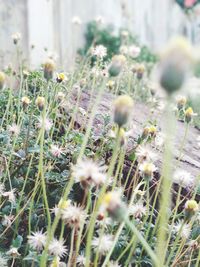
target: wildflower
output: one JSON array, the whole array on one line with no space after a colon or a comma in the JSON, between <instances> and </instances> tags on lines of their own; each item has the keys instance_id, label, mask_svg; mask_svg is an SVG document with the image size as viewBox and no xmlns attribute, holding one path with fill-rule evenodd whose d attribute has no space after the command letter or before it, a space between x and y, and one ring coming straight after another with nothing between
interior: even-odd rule
<instances>
[{"instance_id":1,"label":"wildflower","mask_svg":"<svg viewBox=\"0 0 200 267\"><path fill-rule=\"evenodd\" d=\"M82 23L81 19L77 16L74 16L72 19L72 23L75 25L81 25Z\"/></svg>"},{"instance_id":2,"label":"wildflower","mask_svg":"<svg viewBox=\"0 0 200 267\"><path fill-rule=\"evenodd\" d=\"M78 267L84 267L86 263L86 257L85 256L81 254L82 255L78 255L76 262Z\"/></svg>"},{"instance_id":3,"label":"wildflower","mask_svg":"<svg viewBox=\"0 0 200 267\"><path fill-rule=\"evenodd\" d=\"M66 78L64 73L58 73L57 76L56 81L59 83L63 82Z\"/></svg>"},{"instance_id":4,"label":"wildflower","mask_svg":"<svg viewBox=\"0 0 200 267\"><path fill-rule=\"evenodd\" d=\"M50 150L50 153L55 157L60 157L63 153L63 149L57 146L58 145L53 145L52 143Z\"/></svg>"},{"instance_id":5,"label":"wildflower","mask_svg":"<svg viewBox=\"0 0 200 267\"><path fill-rule=\"evenodd\" d=\"M100 166L91 160L79 160L76 165L72 167L72 174L75 179L76 182L80 182L81 186L84 188L86 188L99 185L103 182L104 183L106 179L105 173L104 173L106 169L105 166Z\"/></svg>"},{"instance_id":6,"label":"wildflower","mask_svg":"<svg viewBox=\"0 0 200 267\"><path fill-rule=\"evenodd\" d=\"M92 245L93 249L98 251L100 255L104 255L111 249L113 244L114 236L113 236L109 234L105 234L99 237L94 237L94 239L92 241Z\"/></svg>"},{"instance_id":7,"label":"wildflower","mask_svg":"<svg viewBox=\"0 0 200 267\"><path fill-rule=\"evenodd\" d=\"M35 102L35 103L38 107L40 111L42 111L44 107L45 103L45 98L40 96L38 96Z\"/></svg>"},{"instance_id":8,"label":"wildflower","mask_svg":"<svg viewBox=\"0 0 200 267\"><path fill-rule=\"evenodd\" d=\"M55 64L53 60L51 59L49 59L45 62L44 67L44 76L47 81L50 81L48 80L52 79L53 75L53 71L55 70Z\"/></svg>"},{"instance_id":9,"label":"wildflower","mask_svg":"<svg viewBox=\"0 0 200 267\"><path fill-rule=\"evenodd\" d=\"M5 83L6 77L6 75L4 74L5 73L0 71L0 90L3 89Z\"/></svg>"},{"instance_id":10,"label":"wildflower","mask_svg":"<svg viewBox=\"0 0 200 267\"><path fill-rule=\"evenodd\" d=\"M109 67L108 71L110 75L111 76L116 77L114 76L118 76L126 62L126 59L124 55L115 55L112 59L111 63Z\"/></svg>"},{"instance_id":11,"label":"wildflower","mask_svg":"<svg viewBox=\"0 0 200 267\"><path fill-rule=\"evenodd\" d=\"M108 192L106 193L103 198L102 203L101 209L104 210L108 211L111 215L111 216L118 217L120 214L117 213L120 212L122 206L121 195L121 191L119 190L115 191Z\"/></svg>"},{"instance_id":12,"label":"wildflower","mask_svg":"<svg viewBox=\"0 0 200 267\"><path fill-rule=\"evenodd\" d=\"M189 188L194 186L195 180L193 176L188 172L184 170L180 169L178 169L174 174L172 178L173 178L173 182L185 188L189 187Z\"/></svg>"},{"instance_id":13,"label":"wildflower","mask_svg":"<svg viewBox=\"0 0 200 267\"><path fill-rule=\"evenodd\" d=\"M8 215L4 215L2 222L2 225L6 227L10 227L12 224L12 222L14 218L14 216L12 215L6 216Z\"/></svg>"},{"instance_id":14,"label":"wildflower","mask_svg":"<svg viewBox=\"0 0 200 267\"><path fill-rule=\"evenodd\" d=\"M51 255L57 256L61 258L67 254L67 249L65 245L64 247L64 241L62 240L58 240L55 238L50 242L48 250Z\"/></svg>"},{"instance_id":15,"label":"wildflower","mask_svg":"<svg viewBox=\"0 0 200 267\"><path fill-rule=\"evenodd\" d=\"M149 133L149 127L146 127L143 129L142 136L141 135L142 139L146 139L148 137Z\"/></svg>"},{"instance_id":16,"label":"wildflower","mask_svg":"<svg viewBox=\"0 0 200 267\"><path fill-rule=\"evenodd\" d=\"M198 0L185 0L184 2L184 6L187 8L189 8L193 6L197 1Z\"/></svg>"},{"instance_id":17,"label":"wildflower","mask_svg":"<svg viewBox=\"0 0 200 267\"><path fill-rule=\"evenodd\" d=\"M31 101L27 96L23 96L25 97L21 97L23 98L21 99L23 107L26 108L31 102Z\"/></svg>"},{"instance_id":18,"label":"wildflower","mask_svg":"<svg viewBox=\"0 0 200 267\"><path fill-rule=\"evenodd\" d=\"M185 239L189 238L191 231L190 225L185 223L181 220L179 220L173 227L172 231L177 234L181 234L179 235L184 239Z\"/></svg>"},{"instance_id":19,"label":"wildflower","mask_svg":"<svg viewBox=\"0 0 200 267\"><path fill-rule=\"evenodd\" d=\"M8 127L9 134L10 133L13 135L18 136L20 132L20 127L14 123L12 125Z\"/></svg>"},{"instance_id":20,"label":"wildflower","mask_svg":"<svg viewBox=\"0 0 200 267\"><path fill-rule=\"evenodd\" d=\"M21 34L17 32L17 33L12 34L12 36L11 36L13 40L13 43L16 45L19 41L21 38Z\"/></svg>"},{"instance_id":21,"label":"wildflower","mask_svg":"<svg viewBox=\"0 0 200 267\"><path fill-rule=\"evenodd\" d=\"M185 38L181 37L179 37L172 40L172 41L169 45L169 46L163 54L161 59L160 66L160 82L161 86L165 89L168 94L170 94L176 91L181 88L185 79L186 74L193 60L192 55L192 48Z\"/></svg>"},{"instance_id":22,"label":"wildflower","mask_svg":"<svg viewBox=\"0 0 200 267\"><path fill-rule=\"evenodd\" d=\"M28 238L28 242L31 248L38 251L38 252L42 251L45 246L46 240L46 234L42 233L42 231L39 231L32 233L32 235L30 235L26 238Z\"/></svg>"},{"instance_id":23,"label":"wildflower","mask_svg":"<svg viewBox=\"0 0 200 267\"><path fill-rule=\"evenodd\" d=\"M152 125L150 126L149 127L148 131L150 136L154 138L155 136L156 138L157 130L156 126Z\"/></svg>"},{"instance_id":24,"label":"wildflower","mask_svg":"<svg viewBox=\"0 0 200 267\"><path fill-rule=\"evenodd\" d=\"M188 107L184 113L185 115L185 120L188 124L189 123L191 122L193 117L198 115L196 114L198 113L194 113L192 108L190 107Z\"/></svg>"},{"instance_id":25,"label":"wildflower","mask_svg":"<svg viewBox=\"0 0 200 267\"><path fill-rule=\"evenodd\" d=\"M6 259L2 253L0 253L0 266L3 267L8 267L7 259Z\"/></svg>"},{"instance_id":26,"label":"wildflower","mask_svg":"<svg viewBox=\"0 0 200 267\"><path fill-rule=\"evenodd\" d=\"M62 209L61 216L62 219L69 227L74 228L79 228L82 223L83 223L86 217L86 214L84 210L80 207L76 205L70 205L66 208Z\"/></svg>"},{"instance_id":27,"label":"wildflower","mask_svg":"<svg viewBox=\"0 0 200 267\"><path fill-rule=\"evenodd\" d=\"M145 161L147 162L142 162L144 163L140 164L139 169L141 173L144 178L150 180L153 176L153 174L157 169L153 163L149 162Z\"/></svg>"},{"instance_id":28,"label":"wildflower","mask_svg":"<svg viewBox=\"0 0 200 267\"><path fill-rule=\"evenodd\" d=\"M144 206L142 202L139 202L133 205L129 208L129 216L132 216L137 219L141 219L143 216L144 215L146 214L147 210L145 206Z\"/></svg>"},{"instance_id":29,"label":"wildflower","mask_svg":"<svg viewBox=\"0 0 200 267\"><path fill-rule=\"evenodd\" d=\"M196 201L194 200L187 200L187 202L185 204L185 218L188 220L189 219L198 211L199 207Z\"/></svg>"},{"instance_id":30,"label":"wildflower","mask_svg":"<svg viewBox=\"0 0 200 267\"><path fill-rule=\"evenodd\" d=\"M127 95L121 95L123 96L119 96L114 102L114 122L120 127L122 127L122 125L126 124L131 113L133 108L133 102L132 98Z\"/></svg>"},{"instance_id":31,"label":"wildflower","mask_svg":"<svg viewBox=\"0 0 200 267\"><path fill-rule=\"evenodd\" d=\"M10 257L16 258L20 256L21 255L18 251L18 248L14 247L12 247L7 253L7 255L12 256Z\"/></svg>"},{"instance_id":32,"label":"wildflower","mask_svg":"<svg viewBox=\"0 0 200 267\"><path fill-rule=\"evenodd\" d=\"M178 96L177 99L177 106L178 110L180 110L184 108L187 102L187 98L184 96Z\"/></svg>"},{"instance_id":33,"label":"wildflower","mask_svg":"<svg viewBox=\"0 0 200 267\"><path fill-rule=\"evenodd\" d=\"M120 145L122 146L126 144L127 140L126 139L129 133L130 132L125 132L124 128L120 127L119 131L116 127L110 131L109 136L116 139L118 135L120 140Z\"/></svg>"},{"instance_id":34,"label":"wildflower","mask_svg":"<svg viewBox=\"0 0 200 267\"><path fill-rule=\"evenodd\" d=\"M137 58L139 55L141 51L140 47L133 45L131 45L128 49L128 51L129 55L133 58Z\"/></svg>"},{"instance_id":35,"label":"wildflower","mask_svg":"<svg viewBox=\"0 0 200 267\"><path fill-rule=\"evenodd\" d=\"M110 90L113 89L114 85L115 85L115 81L111 80L109 80L106 85Z\"/></svg>"},{"instance_id":36,"label":"wildflower","mask_svg":"<svg viewBox=\"0 0 200 267\"><path fill-rule=\"evenodd\" d=\"M157 156L148 146L144 146L140 145L136 150L136 155L139 161L139 162L146 161L155 161L157 158Z\"/></svg>"},{"instance_id":37,"label":"wildflower","mask_svg":"<svg viewBox=\"0 0 200 267\"><path fill-rule=\"evenodd\" d=\"M23 76L25 80L30 74L27 70L23 70Z\"/></svg>"},{"instance_id":38,"label":"wildflower","mask_svg":"<svg viewBox=\"0 0 200 267\"><path fill-rule=\"evenodd\" d=\"M44 118L39 118L39 122L37 126L41 129L43 126L46 132L49 132L52 127L53 123L48 118L42 119Z\"/></svg>"},{"instance_id":39,"label":"wildflower","mask_svg":"<svg viewBox=\"0 0 200 267\"><path fill-rule=\"evenodd\" d=\"M97 57L101 59L103 59L107 54L107 49L106 47L102 45L100 45L96 46L96 47L92 49L92 55Z\"/></svg>"},{"instance_id":40,"label":"wildflower","mask_svg":"<svg viewBox=\"0 0 200 267\"><path fill-rule=\"evenodd\" d=\"M56 98L58 102L62 102L65 97L65 94L62 92L58 92Z\"/></svg>"}]
</instances>

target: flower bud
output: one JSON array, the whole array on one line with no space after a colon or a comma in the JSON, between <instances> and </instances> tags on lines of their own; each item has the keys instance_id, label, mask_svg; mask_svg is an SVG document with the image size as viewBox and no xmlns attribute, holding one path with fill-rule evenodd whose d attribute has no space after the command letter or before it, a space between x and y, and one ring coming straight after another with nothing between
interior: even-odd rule
<instances>
[{"instance_id":1,"label":"flower bud","mask_svg":"<svg viewBox=\"0 0 200 267\"><path fill-rule=\"evenodd\" d=\"M61 73L57 74L56 82L57 81L59 83L63 82L65 79L65 74L64 73Z\"/></svg>"},{"instance_id":2,"label":"flower bud","mask_svg":"<svg viewBox=\"0 0 200 267\"><path fill-rule=\"evenodd\" d=\"M184 108L187 102L187 98L183 96L179 96L177 100L177 106L178 110L180 110Z\"/></svg>"},{"instance_id":3,"label":"flower bud","mask_svg":"<svg viewBox=\"0 0 200 267\"><path fill-rule=\"evenodd\" d=\"M142 139L144 139L148 137L149 133L149 127L145 127L143 130L142 135Z\"/></svg>"},{"instance_id":4,"label":"flower bud","mask_svg":"<svg viewBox=\"0 0 200 267\"><path fill-rule=\"evenodd\" d=\"M184 115L185 113L185 119L186 123L190 123L191 122L193 117L197 115L198 114L194 113L192 108L190 107L189 107L185 110Z\"/></svg>"},{"instance_id":5,"label":"flower bud","mask_svg":"<svg viewBox=\"0 0 200 267\"><path fill-rule=\"evenodd\" d=\"M126 60L125 56L123 55L115 55L113 58L108 70L108 71L110 75L111 76L116 77L114 76L118 76L122 69L125 64Z\"/></svg>"},{"instance_id":6,"label":"flower bud","mask_svg":"<svg viewBox=\"0 0 200 267\"><path fill-rule=\"evenodd\" d=\"M106 85L110 90L113 89L113 88L115 84L116 83L112 80L109 80Z\"/></svg>"},{"instance_id":7,"label":"flower bud","mask_svg":"<svg viewBox=\"0 0 200 267\"><path fill-rule=\"evenodd\" d=\"M26 108L31 102L29 98L25 96L23 98L22 96L21 102L22 100L23 107Z\"/></svg>"},{"instance_id":8,"label":"flower bud","mask_svg":"<svg viewBox=\"0 0 200 267\"><path fill-rule=\"evenodd\" d=\"M149 135L154 138L155 137L156 137L157 130L156 126L152 125L148 127L149 131Z\"/></svg>"},{"instance_id":9,"label":"flower bud","mask_svg":"<svg viewBox=\"0 0 200 267\"><path fill-rule=\"evenodd\" d=\"M5 73L0 71L0 89L4 89L3 88L5 84L6 75L4 74Z\"/></svg>"},{"instance_id":10,"label":"flower bud","mask_svg":"<svg viewBox=\"0 0 200 267\"><path fill-rule=\"evenodd\" d=\"M16 46L21 38L21 34L19 33L14 33L12 36L13 42Z\"/></svg>"},{"instance_id":11,"label":"flower bud","mask_svg":"<svg viewBox=\"0 0 200 267\"><path fill-rule=\"evenodd\" d=\"M55 64L53 60L49 59L49 60L45 62L44 67L44 76L47 81L48 81L53 78L53 73L55 69Z\"/></svg>"},{"instance_id":12,"label":"flower bud","mask_svg":"<svg viewBox=\"0 0 200 267\"><path fill-rule=\"evenodd\" d=\"M127 123L128 119L133 108L133 102L132 98L126 95L121 95L123 96L119 96L114 102L114 122L120 127L125 124Z\"/></svg>"},{"instance_id":13,"label":"flower bud","mask_svg":"<svg viewBox=\"0 0 200 267\"><path fill-rule=\"evenodd\" d=\"M192 64L193 59L192 56L192 49L190 45L185 38L181 37L175 39L171 42L166 50L163 54L161 58L160 67L160 83L161 85L169 95L181 88L184 82L186 75L187 72Z\"/></svg>"},{"instance_id":14,"label":"flower bud","mask_svg":"<svg viewBox=\"0 0 200 267\"><path fill-rule=\"evenodd\" d=\"M44 107L45 103L45 98L43 97L38 96L35 102L35 103L38 107L40 111L42 111Z\"/></svg>"},{"instance_id":15,"label":"flower bud","mask_svg":"<svg viewBox=\"0 0 200 267\"><path fill-rule=\"evenodd\" d=\"M138 79L142 79L143 77L143 75L145 71L145 66L143 64L139 64L138 66L137 64L136 71L137 77Z\"/></svg>"},{"instance_id":16,"label":"flower bud","mask_svg":"<svg viewBox=\"0 0 200 267\"><path fill-rule=\"evenodd\" d=\"M186 220L188 220L197 212L199 207L198 206L197 202L194 200L188 200L185 204L185 216Z\"/></svg>"}]
</instances>

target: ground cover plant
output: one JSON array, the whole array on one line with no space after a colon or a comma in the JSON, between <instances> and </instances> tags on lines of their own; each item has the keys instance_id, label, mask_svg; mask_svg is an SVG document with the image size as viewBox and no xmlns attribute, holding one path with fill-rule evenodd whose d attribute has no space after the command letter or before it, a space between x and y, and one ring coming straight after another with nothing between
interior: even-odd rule
<instances>
[{"instance_id":1,"label":"ground cover plant","mask_svg":"<svg viewBox=\"0 0 200 267\"><path fill-rule=\"evenodd\" d=\"M162 54L157 57L158 61L150 65L148 60L141 61L143 53L139 46L131 43L122 44L114 55L107 57L107 47L99 43L91 43L84 55L79 55L72 71L66 73L57 68L53 59L49 57L40 70L29 70L22 60L19 35L13 35L19 65L14 68L9 66L0 72L0 178L0 266L56 267L61 266L101 266L105 267L130 266L199 266L200 260L200 221L199 206L200 184L199 169L191 173L184 167L183 160L188 137L193 128L193 118L198 116L188 102L186 96L176 96L183 84L185 77L192 68L195 62L194 50L184 38L177 38L170 43ZM143 121L142 130L134 126L133 119L141 120L143 109L134 111L134 105L143 100L143 108L148 110L148 115ZM185 129L174 148L175 129L178 121L182 123ZM110 113L105 111L104 99L109 100ZM200 138L196 135L195 148L200 150ZM156 82L149 81L156 67ZM162 116L163 126L158 124L158 116ZM176 148L177 156L173 156ZM124 37L130 33L124 32Z\"/></svg>"}]
</instances>

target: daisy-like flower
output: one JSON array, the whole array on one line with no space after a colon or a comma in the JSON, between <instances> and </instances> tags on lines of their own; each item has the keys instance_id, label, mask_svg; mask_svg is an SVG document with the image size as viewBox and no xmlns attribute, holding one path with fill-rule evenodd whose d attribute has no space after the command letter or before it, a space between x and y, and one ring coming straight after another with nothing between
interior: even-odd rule
<instances>
[{"instance_id":1,"label":"daisy-like flower","mask_svg":"<svg viewBox=\"0 0 200 267\"><path fill-rule=\"evenodd\" d=\"M150 147L146 146L144 146L140 145L136 150L136 155L138 159L139 162L147 161L151 161L154 162L157 158L156 152L155 154Z\"/></svg>"},{"instance_id":2,"label":"daisy-like flower","mask_svg":"<svg viewBox=\"0 0 200 267\"><path fill-rule=\"evenodd\" d=\"M60 157L63 153L63 148L61 148L56 145L54 145L52 144L50 149L50 153L55 157Z\"/></svg>"},{"instance_id":3,"label":"daisy-like flower","mask_svg":"<svg viewBox=\"0 0 200 267\"><path fill-rule=\"evenodd\" d=\"M81 25L82 23L81 19L79 18L81 17L75 16L72 18L72 23L75 25Z\"/></svg>"},{"instance_id":4,"label":"daisy-like flower","mask_svg":"<svg viewBox=\"0 0 200 267\"><path fill-rule=\"evenodd\" d=\"M102 201L100 209L101 212L108 211L111 215L115 215L117 211L121 208L122 204L121 198L122 192L122 191L120 188L119 190L111 191L106 193L103 198Z\"/></svg>"},{"instance_id":5,"label":"daisy-like flower","mask_svg":"<svg viewBox=\"0 0 200 267\"><path fill-rule=\"evenodd\" d=\"M151 162L146 161L144 162L141 164L140 163L139 169L141 173L142 176L146 179L151 179L153 177L153 173L157 170L156 166Z\"/></svg>"},{"instance_id":6,"label":"daisy-like flower","mask_svg":"<svg viewBox=\"0 0 200 267\"><path fill-rule=\"evenodd\" d=\"M184 108L187 102L187 98L184 96L179 95L179 97L178 95L176 99L177 105L178 110L180 110Z\"/></svg>"},{"instance_id":7,"label":"daisy-like flower","mask_svg":"<svg viewBox=\"0 0 200 267\"><path fill-rule=\"evenodd\" d=\"M10 248L10 249L7 253L7 255L12 256L10 257L16 258L20 256L21 255L18 251L18 248L14 247Z\"/></svg>"},{"instance_id":8,"label":"daisy-like flower","mask_svg":"<svg viewBox=\"0 0 200 267\"><path fill-rule=\"evenodd\" d=\"M97 57L101 59L103 59L107 54L107 48L105 46L101 45L97 45L96 47L92 49L92 55Z\"/></svg>"},{"instance_id":9,"label":"daisy-like flower","mask_svg":"<svg viewBox=\"0 0 200 267\"><path fill-rule=\"evenodd\" d=\"M1 252L0 255L0 266L3 267L8 267L7 260L3 254Z\"/></svg>"},{"instance_id":10,"label":"daisy-like flower","mask_svg":"<svg viewBox=\"0 0 200 267\"><path fill-rule=\"evenodd\" d=\"M53 124L52 121L47 118L45 118L44 122L43 120L41 117L37 120L39 120L39 124L38 122L37 127L41 129L43 126L44 123L44 128L46 132L49 132L52 127Z\"/></svg>"},{"instance_id":11,"label":"daisy-like flower","mask_svg":"<svg viewBox=\"0 0 200 267\"><path fill-rule=\"evenodd\" d=\"M141 49L140 47L133 45L132 45L128 48L128 52L129 54L132 58L136 58L140 55Z\"/></svg>"},{"instance_id":12,"label":"daisy-like flower","mask_svg":"<svg viewBox=\"0 0 200 267\"><path fill-rule=\"evenodd\" d=\"M31 248L38 251L42 251L45 245L46 241L46 234L41 231L37 231L37 232L32 233L32 235L30 235L26 238L28 238L28 242Z\"/></svg>"},{"instance_id":13,"label":"daisy-like flower","mask_svg":"<svg viewBox=\"0 0 200 267\"><path fill-rule=\"evenodd\" d=\"M86 258L83 254L79 254L81 255L78 255L76 262L77 262L77 266L80 267L84 267L86 263Z\"/></svg>"},{"instance_id":14,"label":"daisy-like flower","mask_svg":"<svg viewBox=\"0 0 200 267\"><path fill-rule=\"evenodd\" d=\"M31 102L31 101L27 96L23 96L25 97L22 97L21 102L22 100L23 107L27 107Z\"/></svg>"},{"instance_id":15,"label":"daisy-like flower","mask_svg":"<svg viewBox=\"0 0 200 267\"><path fill-rule=\"evenodd\" d=\"M59 83L60 83L66 80L66 77L64 73L57 73L56 81Z\"/></svg>"},{"instance_id":16,"label":"daisy-like flower","mask_svg":"<svg viewBox=\"0 0 200 267\"><path fill-rule=\"evenodd\" d=\"M64 100L65 96L65 94L64 93L60 91L60 92L57 93L56 98L58 102L62 102Z\"/></svg>"},{"instance_id":17,"label":"daisy-like flower","mask_svg":"<svg viewBox=\"0 0 200 267\"><path fill-rule=\"evenodd\" d=\"M179 233L181 237L181 238L186 239L188 239L190 235L191 231L191 228L189 224L185 223L181 220L180 220L177 222L176 223L173 228L172 231L177 234Z\"/></svg>"},{"instance_id":18,"label":"daisy-like flower","mask_svg":"<svg viewBox=\"0 0 200 267\"><path fill-rule=\"evenodd\" d=\"M88 159L86 160L81 160L77 162L77 164L72 167L72 174L75 179L76 182L80 182L81 186L84 188L90 187L93 186L97 186L105 182L106 180L105 172L106 168L105 166L101 166L96 164L94 161Z\"/></svg>"},{"instance_id":19,"label":"daisy-like flower","mask_svg":"<svg viewBox=\"0 0 200 267\"><path fill-rule=\"evenodd\" d=\"M79 228L79 227L84 221L86 217L86 213L85 212L80 206L74 205L73 206L72 204L67 207L63 209L62 209L61 213L61 217L66 224L72 228L74 227Z\"/></svg>"},{"instance_id":20,"label":"daisy-like flower","mask_svg":"<svg viewBox=\"0 0 200 267\"><path fill-rule=\"evenodd\" d=\"M197 113L194 113L193 109L190 107L189 107L185 110L184 115L185 113L185 121L188 123L192 121L193 117L197 116Z\"/></svg>"},{"instance_id":21,"label":"daisy-like flower","mask_svg":"<svg viewBox=\"0 0 200 267\"><path fill-rule=\"evenodd\" d=\"M185 188L189 187L190 188L194 186L195 182L195 178L188 172L184 170L180 169L178 169L174 174L172 180L173 178L173 182L180 185L181 186Z\"/></svg>"},{"instance_id":22,"label":"daisy-like flower","mask_svg":"<svg viewBox=\"0 0 200 267\"><path fill-rule=\"evenodd\" d=\"M19 135L20 131L20 127L14 123L12 125L8 126L8 130L10 134L17 136Z\"/></svg>"},{"instance_id":23,"label":"daisy-like flower","mask_svg":"<svg viewBox=\"0 0 200 267\"><path fill-rule=\"evenodd\" d=\"M55 238L50 242L48 250L51 255L57 256L61 258L67 254L67 249L65 245L64 244L64 240L58 240Z\"/></svg>"},{"instance_id":24,"label":"daisy-like flower","mask_svg":"<svg viewBox=\"0 0 200 267\"><path fill-rule=\"evenodd\" d=\"M92 245L93 249L99 251L99 254L104 255L110 250L113 244L114 236L109 234L105 234L99 237L94 237L94 239L92 241Z\"/></svg>"},{"instance_id":25,"label":"daisy-like flower","mask_svg":"<svg viewBox=\"0 0 200 267\"><path fill-rule=\"evenodd\" d=\"M147 210L145 206L144 206L142 202L139 202L133 205L129 208L129 216L132 216L137 219L141 219L143 216L144 215L146 214Z\"/></svg>"}]
</instances>

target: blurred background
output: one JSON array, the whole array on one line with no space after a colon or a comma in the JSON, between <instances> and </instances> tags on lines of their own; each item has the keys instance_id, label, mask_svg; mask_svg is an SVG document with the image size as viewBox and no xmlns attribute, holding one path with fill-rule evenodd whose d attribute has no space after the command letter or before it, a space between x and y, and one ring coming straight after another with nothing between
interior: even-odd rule
<instances>
[{"instance_id":1,"label":"blurred background","mask_svg":"<svg viewBox=\"0 0 200 267\"><path fill-rule=\"evenodd\" d=\"M22 48L24 56L29 64L33 67L37 67L49 56L55 57L58 65L69 69L73 64L75 55L78 49L82 48L88 42L87 38L91 35L84 36L92 29L87 27L93 20L101 27L110 27L110 32L111 36L117 36L119 30L128 30L142 45L146 45L153 51L158 49L163 46L170 37L176 34L182 34L188 37L193 44L198 44L200 40L200 5L198 4L193 7L192 12L188 9L184 9L184 5L194 4L198 0L145 0L141 1L137 0L103 0L99 1L95 0L0 0L0 68L15 60L15 49L11 35L17 32L21 34L20 44ZM110 42L113 41L111 37Z\"/></svg>"}]
</instances>

